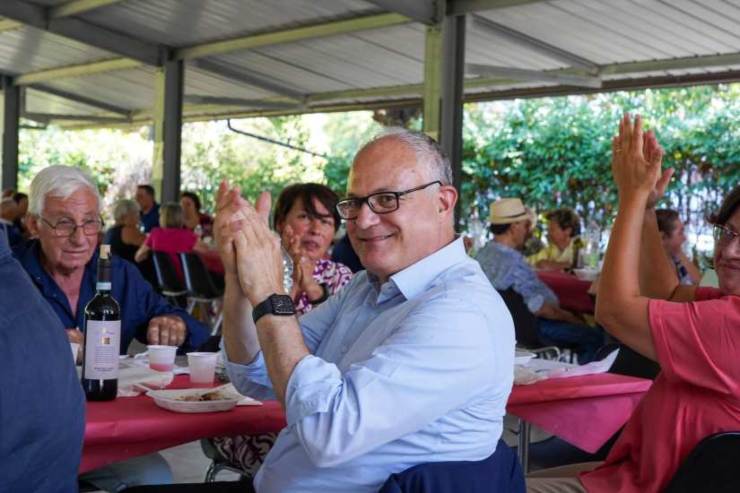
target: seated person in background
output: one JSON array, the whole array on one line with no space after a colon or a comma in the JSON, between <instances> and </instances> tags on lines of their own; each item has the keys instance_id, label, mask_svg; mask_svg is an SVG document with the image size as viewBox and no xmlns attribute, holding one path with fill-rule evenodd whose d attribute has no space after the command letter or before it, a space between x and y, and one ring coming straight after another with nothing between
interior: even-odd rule
<instances>
[{"instance_id":1,"label":"seated person in background","mask_svg":"<svg viewBox=\"0 0 740 493\"><path fill-rule=\"evenodd\" d=\"M552 210L545 216L548 221L548 245L537 253L528 257L526 262L538 269L549 270L564 270L572 267L574 263L575 248L574 244L580 240L578 236L581 230L580 219L574 211L566 208Z\"/></svg>"},{"instance_id":2,"label":"seated person in background","mask_svg":"<svg viewBox=\"0 0 740 493\"><path fill-rule=\"evenodd\" d=\"M11 247L14 247L23 242L23 237L20 230L15 226L14 221L17 215L17 205L12 197L5 197L0 203L0 232L7 240Z\"/></svg>"},{"instance_id":3,"label":"seated person in background","mask_svg":"<svg viewBox=\"0 0 740 493\"><path fill-rule=\"evenodd\" d=\"M181 193L180 198L180 204L183 210L183 223L185 227L195 232L199 238L212 237L213 220L211 216L201 211L201 202L197 194L193 192L186 191Z\"/></svg>"},{"instance_id":4,"label":"seated person in background","mask_svg":"<svg viewBox=\"0 0 740 493\"><path fill-rule=\"evenodd\" d=\"M514 337L512 322L505 305L454 234L454 207L457 197L449 162L433 140L422 134L400 130L376 138L358 152L350 172L347 199L338 202L338 212L347 223L348 234L367 271L358 273L346 287L298 320L292 315L294 307L282 284L282 257L279 239L268 228L269 195L262 194L255 210L233 189L220 185L215 233L226 271L224 337L227 371L238 389L256 397L276 396L285 408L288 426L282 431L255 478L255 488L261 492L376 492L389 475L428 461L480 461L495 452L512 383Z\"/></svg>"},{"instance_id":5,"label":"seated person in background","mask_svg":"<svg viewBox=\"0 0 740 493\"><path fill-rule=\"evenodd\" d=\"M666 255L670 258L675 268L680 284L685 285L698 285L702 276L700 271L696 265L687 257L682 248L687 239L684 232L684 224L680 219L677 211L669 209L658 209L655 211L658 228L661 234L662 242Z\"/></svg>"},{"instance_id":6,"label":"seated person in background","mask_svg":"<svg viewBox=\"0 0 740 493\"><path fill-rule=\"evenodd\" d=\"M596 352L604 343L604 336L601 329L588 326L576 315L559 307L558 298L539 278L520 252L530 233L534 217L518 198L502 198L490 205L490 228L495 238L478 252L476 257L486 275L495 289L501 291L511 288L522 297L529 310L538 317L538 335L542 345L560 345L575 346L579 363L583 364L592 360Z\"/></svg>"},{"instance_id":7,"label":"seated person in background","mask_svg":"<svg viewBox=\"0 0 740 493\"><path fill-rule=\"evenodd\" d=\"M135 254L146 238L139 228L139 214L140 210L138 205L135 201L128 199L121 199L116 202L113 209L114 225L106 231L103 242L110 245L112 253L130 262L134 262Z\"/></svg>"},{"instance_id":8,"label":"seated person in background","mask_svg":"<svg viewBox=\"0 0 740 493\"><path fill-rule=\"evenodd\" d=\"M282 191L276 202L273 219L277 232L281 234L283 246L291 254L294 263L293 282L291 293L297 316L301 316L320 304L336 293L352 279L352 273L346 266L326 259L327 252L339 224L340 218L336 208L338 197L333 191L324 185L310 183L290 185ZM278 435L271 433L267 434L217 438L213 441L223 456L249 474L254 475Z\"/></svg>"},{"instance_id":9,"label":"seated person in background","mask_svg":"<svg viewBox=\"0 0 740 493\"><path fill-rule=\"evenodd\" d=\"M140 218L145 234L149 232L155 227L159 227L159 205L155 199L155 190L150 184L142 184L137 186L135 198L140 207Z\"/></svg>"},{"instance_id":10,"label":"seated person in background","mask_svg":"<svg viewBox=\"0 0 740 493\"><path fill-rule=\"evenodd\" d=\"M100 212L100 201L97 188L91 178L80 169L66 166L51 166L38 173L31 184L28 226L38 238L16 252L19 260L66 328L71 342L81 342L81 334L76 328L83 328L84 308L95 294L97 255L97 236L101 229ZM170 305L142 278L135 266L114 256L112 267L112 293L121 306L122 328L120 353L124 355L134 336L145 343L183 346L187 348L196 348L208 338L209 330L189 316L185 311Z\"/></svg>"},{"instance_id":11,"label":"seated person in background","mask_svg":"<svg viewBox=\"0 0 740 493\"><path fill-rule=\"evenodd\" d=\"M193 252L204 254L210 251L209 247L191 230L183 227L183 210L179 203L169 202L160 206L160 217L159 222L161 226L153 228L144 242L139 248L135 255L136 262L141 262L150 257L151 250L168 253L179 275L182 279L182 270L178 254Z\"/></svg>"},{"instance_id":12,"label":"seated person in background","mask_svg":"<svg viewBox=\"0 0 740 493\"><path fill-rule=\"evenodd\" d=\"M715 247L714 260L719 278L720 289L680 285L673 266L664 253L654 208L672 175L670 168L661 174L662 151L651 131L643 134L639 115L633 123L627 114L620 124L619 136L614 138L612 169L619 193L619 209L612 231L600 279L601 287L596 308L596 317L610 333L640 353L660 363L662 370L617 440L603 465L576 478L577 467L571 468L571 477L554 477L547 471L538 472L538 477L528 480L528 492L624 492L656 493L664 490L688 454L703 437L723 431L738 431L740 421L740 282L740 185L730 192L711 221L715 226Z\"/></svg>"},{"instance_id":13,"label":"seated person in background","mask_svg":"<svg viewBox=\"0 0 740 493\"><path fill-rule=\"evenodd\" d=\"M13 258L6 238L0 233L0 355L0 434L0 491L7 492L48 493L71 493L77 491L77 475L81 457L84 428L84 398L61 322L41 296L18 262Z\"/></svg>"},{"instance_id":14,"label":"seated person in background","mask_svg":"<svg viewBox=\"0 0 740 493\"><path fill-rule=\"evenodd\" d=\"M28 198L27 194L21 192L17 192L13 194L13 198L17 205L16 216L14 223L15 225L25 238L28 238L28 232L26 227L24 223L28 208Z\"/></svg>"}]
</instances>

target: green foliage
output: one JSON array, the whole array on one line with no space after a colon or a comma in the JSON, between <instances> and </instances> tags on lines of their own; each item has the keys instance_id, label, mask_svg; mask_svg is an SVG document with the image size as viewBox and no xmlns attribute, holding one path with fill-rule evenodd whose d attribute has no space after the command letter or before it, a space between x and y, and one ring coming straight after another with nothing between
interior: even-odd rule
<instances>
[{"instance_id":1,"label":"green foliage","mask_svg":"<svg viewBox=\"0 0 740 493\"><path fill-rule=\"evenodd\" d=\"M518 196L541 211L561 207L573 207L587 221L594 221L603 227L611 223L617 202L617 197L610 170L611 142L621 114L625 111L642 114L647 126L655 129L659 141L666 151L665 164L676 169L665 205L678 208L683 216L698 225L706 212L717 207L722 196L740 181L740 148L736 144L740 135L740 85L715 87L707 86L669 90L649 90L637 93L620 93L467 105L464 135L462 200L465 210L475 205L484 216L489 203L499 197Z\"/></svg>"}]
</instances>

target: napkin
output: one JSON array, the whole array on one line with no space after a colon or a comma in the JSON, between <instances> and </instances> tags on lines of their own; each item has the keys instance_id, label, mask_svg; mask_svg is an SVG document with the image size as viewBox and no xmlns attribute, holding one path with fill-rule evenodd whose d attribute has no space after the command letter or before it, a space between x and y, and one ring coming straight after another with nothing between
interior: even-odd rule
<instances>
[{"instance_id":1,"label":"napkin","mask_svg":"<svg viewBox=\"0 0 740 493\"><path fill-rule=\"evenodd\" d=\"M164 388L173 381L173 372L160 372L152 370L147 367L133 366L124 368L119 368L118 397L130 397L137 396L153 388Z\"/></svg>"}]
</instances>

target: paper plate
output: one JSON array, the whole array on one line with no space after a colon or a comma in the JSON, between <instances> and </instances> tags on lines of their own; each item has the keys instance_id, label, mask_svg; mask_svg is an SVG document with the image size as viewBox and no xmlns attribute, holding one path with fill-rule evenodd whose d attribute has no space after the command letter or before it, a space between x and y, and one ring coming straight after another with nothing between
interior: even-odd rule
<instances>
[{"instance_id":1,"label":"paper plate","mask_svg":"<svg viewBox=\"0 0 740 493\"><path fill-rule=\"evenodd\" d=\"M147 395L153 399L158 406L171 411L183 413L194 413L221 412L233 409L242 398L244 397L224 389L181 389L177 390L154 390L147 392ZM216 393L216 397L212 400L187 400L190 399L197 399L204 395L211 395Z\"/></svg>"}]
</instances>

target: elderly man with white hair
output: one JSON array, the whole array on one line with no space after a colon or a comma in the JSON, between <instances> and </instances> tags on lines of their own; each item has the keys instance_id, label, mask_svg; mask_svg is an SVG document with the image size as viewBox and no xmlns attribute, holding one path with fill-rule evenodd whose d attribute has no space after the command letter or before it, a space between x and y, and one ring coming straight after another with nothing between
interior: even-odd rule
<instances>
[{"instance_id":1,"label":"elderly man with white hair","mask_svg":"<svg viewBox=\"0 0 740 493\"><path fill-rule=\"evenodd\" d=\"M253 396L276 396L284 406L288 427L282 431L254 480L257 492L376 492L390 475L427 462L483 461L494 453L501 435L502 421L513 378L514 338L512 320L501 298L494 292L477 263L466 255L462 240L454 234L454 208L458 195L453 183L450 164L434 141L420 133L400 131L375 138L358 152L350 172L347 197L336 205L353 245L366 269L335 295L299 320L282 283L282 258L279 238L268 229L269 201L263 195L255 208L239 197L239 191L222 183L215 231L225 269L224 341L228 372L237 387Z\"/></svg>"},{"instance_id":2,"label":"elderly man with white hair","mask_svg":"<svg viewBox=\"0 0 740 493\"><path fill-rule=\"evenodd\" d=\"M15 254L43 297L61 321L71 342L82 342L82 333L78 330L84 324L84 307L95 295L98 236L102 226L100 215L100 199L96 185L86 173L77 168L66 166L51 166L38 173L31 184L30 193L28 227L36 238ZM197 347L208 339L210 331L182 310L169 304L146 282L133 264L114 256L112 263L112 293L121 306L122 328L120 353L124 354L134 336L144 343L180 346L186 349ZM165 460L156 456L147 456L113 472L98 476L103 481L95 482L96 486L115 491L124 486L172 481Z\"/></svg>"},{"instance_id":3,"label":"elderly man with white hair","mask_svg":"<svg viewBox=\"0 0 740 493\"><path fill-rule=\"evenodd\" d=\"M95 295L95 287L98 235L102 227L100 216L100 199L96 185L87 174L77 168L65 166L51 166L41 171L31 183L28 224L31 231L38 239L29 243L17 256L37 286L64 324L72 341L77 343L80 337L77 329L83 327L84 307ZM210 331L182 310L167 303L141 276L135 266L114 256L112 268L112 293L121 306L122 328L120 353L124 355L134 336L144 343L171 345L194 348L206 341Z\"/></svg>"}]
</instances>

